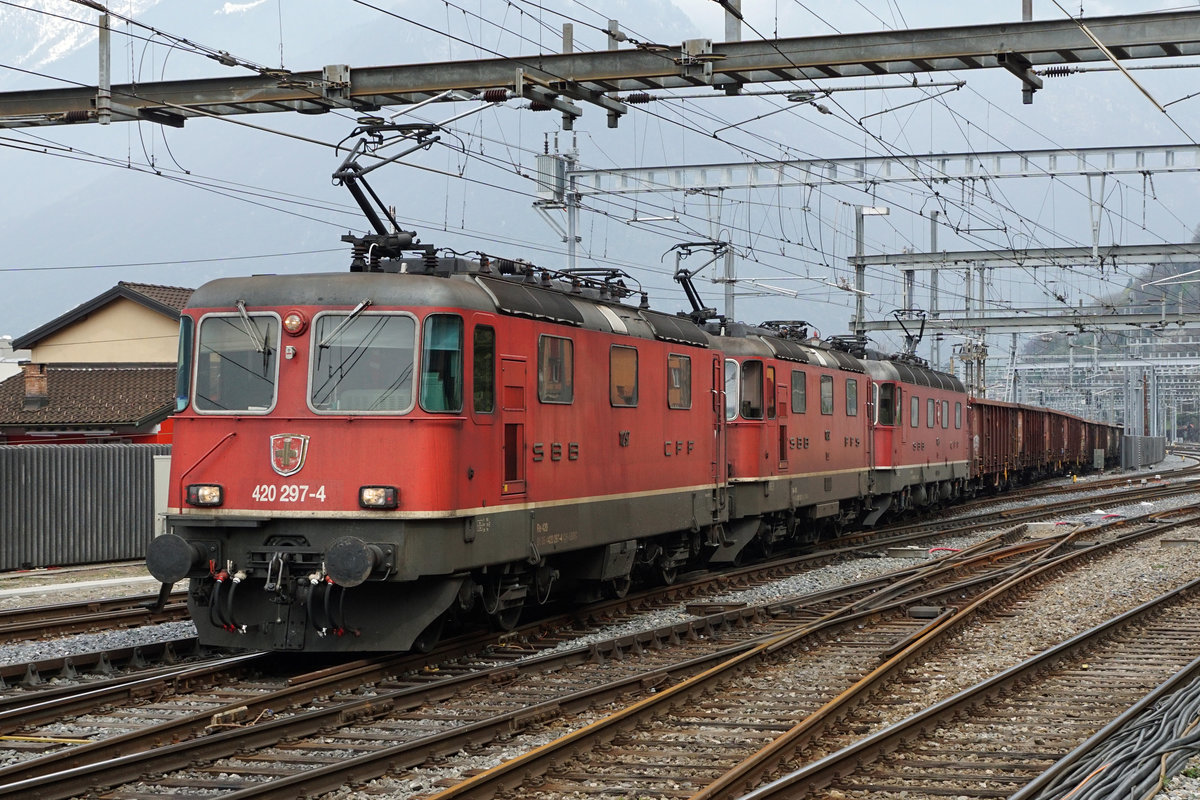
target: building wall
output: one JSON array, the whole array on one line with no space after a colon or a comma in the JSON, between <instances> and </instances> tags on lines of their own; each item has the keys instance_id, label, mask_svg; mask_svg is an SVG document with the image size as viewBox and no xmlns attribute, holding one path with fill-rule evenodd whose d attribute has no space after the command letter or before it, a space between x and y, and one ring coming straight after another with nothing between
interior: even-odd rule
<instances>
[{"instance_id":1,"label":"building wall","mask_svg":"<svg viewBox=\"0 0 1200 800\"><path fill-rule=\"evenodd\" d=\"M79 321L45 337L32 348L31 360L36 363L173 363L177 360L178 322L125 298L119 298Z\"/></svg>"}]
</instances>

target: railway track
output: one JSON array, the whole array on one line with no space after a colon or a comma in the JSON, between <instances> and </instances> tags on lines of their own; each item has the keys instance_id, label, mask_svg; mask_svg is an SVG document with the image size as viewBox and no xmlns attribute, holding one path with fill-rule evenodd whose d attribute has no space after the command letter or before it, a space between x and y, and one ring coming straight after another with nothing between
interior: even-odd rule
<instances>
[{"instance_id":1,"label":"railway track","mask_svg":"<svg viewBox=\"0 0 1200 800\"><path fill-rule=\"evenodd\" d=\"M810 756L824 739L838 735L854 738L870 729L870 722L855 713L876 707L872 697L911 696L911 688L898 687L904 668L920 655L948 667L956 662L941 649L948 633L987 613L1004 617L1007 607L1037 583L1096 554L1095 548L1087 548L1048 561L1030 560L1023 575L1013 575L1002 587L953 613L945 613L911 636L873 638L866 629L860 638L843 634L815 645L800 634L772 642L755 655L745 654L669 690L434 794L435 800L502 796L506 793L534 797L600 797L613 790L631 797L735 797L755 785L793 755ZM825 703L814 709L813 687L826 688ZM830 773L844 772L855 762L853 753ZM794 785L808 786L802 780L776 796L795 796ZM846 668L858 659L860 669Z\"/></svg>"},{"instance_id":2,"label":"railway track","mask_svg":"<svg viewBox=\"0 0 1200 800\"><path fill-rule=\"evenodd\" d=\"M859 798L904 796L913 800L936 797L983 798L1009 797L1168 679L1178 676L1187 681L1200 675L1197 647L1200 624L1200 578L1054 648L842 750L742 796L747 800L828 796L833 793Z\"/></svg>"},{"instance_id":3,"label":"railway track","mask_svg":"<svg viewBox=\"0 0 1200 800\"><path fill-rule=\"evenodd\" d=\"M999 542L891 576L889 593L864 585L810 599L742 609L726 609L705 618L570 652L528 657L537 650L528 646L495 650L490 664L459 662L440 669L397 674L399 664L369 663L296 679L290 700L265 691L251 698L247 688L222 706L195 701L189 717L193 738L170 746L154 745L183 737L177 722L148 726L135 744L132 733L122 735L127 755L116 755L102 743L58 745L59 750L0 771L0 797L68 797L94 787L135 781L99 796L131 798L168 790L184 795L191 791L234 797L296 797L359 781L544 726L553 739L564 713L584 724L599 704L666 696L676 685L732 660L763 659L749 653L776 653L786 635L790 646L817 649L834 647L839 637L846 637L846 649L818 661L829 680L800 680L794 683L795 697L756 708L756 725L776 734L782 709L806 694L809 707L837 682L845 683L872 667L880 651L888 651L934 623L923 614L910 614L909 607L943 608L1002 579L1009 569L1068 541L1060 536L996 548ZM750 698L779 696L783 682L780 677L742 689L740 706L750 708ZM137 784L137 776L164 772L150 787ZM162 698L151 706L151 714L166 714ZM938 588L920 587L936 577ZM63 758L76 767L63 771ZM729 738L718 737L725 752Z\"/></svg>"},{"instance_id":4,"label":"railway track","mask_svg":"<svg viewBox=\"0 0 1200 800\"><path fill-rule=\"evenodd\" d=\"M241 686L238 675L255 668L253 659L238 667L241 673L226 674L209 665L193 665L185 669L164 669L159 677L141 673L142 686L129 679L124 689L116 678L108 698L97 702L93 709L116 705L123 711L145 702L147 695L157 698L146 713L151 720L143 732L128 730L120 736L103 737L91 731L81 737L62 736L60 731L50 731L46 741L35 741L39 736L37 726L77 711L54 711L48 695L31 695L25 705L32 707L40 705L41 721L33 714L22 719L21 703L0 705L0 729L8 735L18 734L30 740L14 748L17 755L8 757L7 764L14 760L25 762L0 769L0 796L29 797L64 797L113 780L115 785L155 771L174 769L169 759L174 756L181 765L218 756L188 754L188 741L201 740L209 753L220 753L223 747L231 754L310 734L299 733L307 726L318 733L354 721L366 721L361 729L347 728L341 739L373 743L363 757L346 758L347 751L317 738L299 749L310 757L295 753L283 758L265 757L267 763L215 762L190 777L177 777L173 791L186 792L189 788L214 787L214 780L224 793L238 792L230 796L295 796L295 791L310 791L309 784L334 786L336 781L365 781L370 774L381 774L400 765L414 766L484 742L493 741L517 731L535 731L544 726L550 741L562 732L554 721L562 714L574 715L581 725L590 718L588 709L599 703L617 703L623 697L653 694L723 659L742 657L749 647L760 646L764 637L779 637L780 626L787 630L815 624L834 611L869 602L877 606L887 597L904 609L918 602L910 597L906 604L896 597L907 590L905 581L917 581L917 576L931 568L923 563L904 573L866 581L856 586L811 596L803 603L793 601L759 608L736 608L728 604L691 609L700 612L715 612L695 621L597 643L573 654L549 653L550 648L561 649L572 636L565 616L559 625L545 620L508 635L483 656L454 658L458 654L482 652L484 638L463 637L450 643L435 659L415 657L360 662L335 669L348 683L325 683L319 673L292 677L288 687L270 687L271 678L261 681L263 687L219 690L207 700L199 693L181 702L183 722L163 722L161 717L171 715L166 698L182 692L185 699L194 688L198 693L202 686ZM528 693L521 695L512 688L519 679L513 671L517 664L540 662L541 675L574 673L601 664L604 677L610 678L617 664L624 674L611 680L594 696L557 686L558 695L541 701ZM807 568L823 559L852 556L880 546L877 542L855 546L840 556L813 554L787 559L783 563L746 568L721 577L725 588L742 587ZM588 612L597 617L612 617L634 613L635 609L656 602L674 602L712 592L714 587L693 590L683 585L666 590L670 600L630 596L607 607ZM923 616L913 616L906 610L873 630L892 644L908 641L907 634L932 624ZM452 690L467 698L468 712L458 715L444 711L442 699L422 699L422 692L436 684L440 691ZM431 742L414 735L399 754L380 742L400 737L395 730L409 728L409 735L436 724L445 726ZM63 772L64 758L73 766L71 771L89 774L66 793L56 793L54 776ZM497 699L498 687L504 687L503 695L513 694L513 700L503 712L464 723L470 714L510 702ZM162 742L177 741L177 753L159 766L142 762L162 750ZM260 784L282 788L253 788L228 777L213 779L213 775L238 774L241 766ZM127 785L105 796L131 798L156 792ZM960 597L953 603L929 599L925 612L963 603ZM106 778L89 773L97 762L117 771ZM419 716L417 709L442 709L433 724ZM403 721L382 725L378 720L401 709ZM326 764L311 770L323 760L314 754L331 750L339 753ZM680 649L685 643L702 643L699 653L687 653ZM345 703L324 705L324 697L347 695ZM289 777L299 763L310 768L304 777ZM348 760L357 765L337 778L341 763ZM759 718L758 726L766 731L779 724ZM64 741L71 738L108 739L81 744ZM777 687L767 682L758 692L767 696ZM1086 534L1092 540L1104 535L1099 526ZM483 680L484 689L468 689L469 681ZM661 663L650 663L647 659L658 652L664 655ZM910 533L918 541L929 538L927 533ZM1056 542L1066 539L1065 532L1045 541ZM951 560L960 561L973 556L966 552ZM1045 549L1054 545L1043 542L1033 549ZM456 689L446 679L462 681ZM765 710L768 717L778 711L777 707ZM1126 527L1140 523L1136 520L1125 520ZM998 567L982 571L1000 574ZM950 575L963 568L958 566L949 569ZM1093 504L1095 500L1082 500L1084 506ZM1000 545L1000 540L988 545L994 549ZM848 680L854 669L842 675ZM63 689L61 694L68 696L73 692ZM123 713L127 721L135 715ZM1013 553L1005 558L1020 558ZM1034 557L1026 549L1026 558ZM893 594L883 591L886 585Z\"/></svg>"},{"instance_id":5,"label":"railway track","mask_svg":"<svg viewBox=\"0 0 1200 800\"><path fill-rule=\"evenodd\" d=\"M1094 513L1098 501L1112 508L1185 496L1200 491L1200 487L1191 481L1158 479L1144 484L1130 484L1125 480L1110 486L1096 487L1105 492L1099 499L1074 486L1071 493L1085 492L1083 496L1048 502L1039 502L1030 506L995 510L997 500L981 501L977 510L961 507L953 508L954 517L948 519L927 519L908 524L895 525L879 531L887 536L912 537L914 541L920 540L920 534L931 531L946 535L965 533L987 526L1039 521ZM873 531L861 531L838 538L837 543L851 544L862 541L879 540ZM1059 493L1056 488L1046 496Z\"/></svg>"},{"instance_id":6,"label":"railway track","mask_svg":"<svg viewBox=\"0 0 1200 800\"><path fill-rule=\"evenodd\" d=\"M125 597L25 607L0 611L0 644L39 638L57 638L72 634L156 624L187 619L186 592L173 592L161 610L152 608L157 598L156 594L137 595Z\"/></svg>"},{"instance_id":7,"label":"railway track","mask_svg":"<svg viewBox=\"0 0 1200 800\"><path fill-rule=\"evenodd\" d=\"M175 705L190 711L109 741L70 745L24 727L46 755L0 770L0 796L65 797L128 775L177 768L198 758L185 744L157 749L150 743L204 734L197 744L210 756L224 748L235 763L219 763L205 770L222 774L261 774L267 767L235 758L236 752L290 741L287 754L274 751L264 758L275 772L301 763L312 764L316 748L310 740L292 741L317 734L327 742L330 727L340 727L338 770L355 761L358 769L383 757L389 764L406 757L419 764L433 752L454 753L481 737L492 738L558 715L563 710L576 712L627 693L638 694L704 668L779 632L835 615L833 610L879 595L880 581L870 581L799 601L720 612L707 617L573 651L510 663L529 652L496 651L489 665L456 664L394 678L399 661L368 662L353 670L343 667L269 691L254 693L248 686L239 690L237 700L220 705L215 700L230 690L183 694ZM1002 554L986 553L996 545L981 546L977 555L959 557L977 560L978 569L990 573L1000 563L1052 545L1045 541L1008 547ZM156 682L157 693L169 682L215 684L212 670L191 670ZM937 568L947 592L958 591L960 566L947 564ZM193 778L159 778L155 783L185 790ZM172 713L164 697L149 706L155 717ZM7 727L18 725L19 708L0 720ZM272 796L285 796L296 787L286 781ZM405 745L391 745L381 757L379 741L405 741ZM908 570L910 581L931 568L924 565ZM44 717L48 704L37 702L34 711ZM137 715L122 709L124 725ZM88 716L90 726L97 724L95 709ZM268 790L244 785L239 792ZM889 615L902 619L904 612L893 609ZM62 772L64 758L74 769Z\"/></svg>"}]
</instances>

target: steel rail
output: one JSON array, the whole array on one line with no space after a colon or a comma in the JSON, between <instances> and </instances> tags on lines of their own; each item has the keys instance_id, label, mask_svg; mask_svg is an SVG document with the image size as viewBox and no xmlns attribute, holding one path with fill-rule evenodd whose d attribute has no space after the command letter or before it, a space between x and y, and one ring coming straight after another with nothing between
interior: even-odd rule
<instances>
[{"instance_id":1,"label":"steel rail","mask_svg":"<svg viewBox=\"0 0 1200 800\"><path fill-rule=\"evenodd\" d=\"M474 682L495 681L511 676L518 667L510 664L438 680L431 672L429 684L380 694L367 701L355 701L319 711L293 713L286 710L317 696L375 681L395 669L396 663L380 664L368 661L355 670L341 667L313 674L296 688L206 711L149 729L74 748L58 757L44 758L0 770L0 797L17 796L35 789L40 797L65 797L91 786L130 780L140 770L169 770L202 757L213 758L323 729L371 713L385 714L421 703L432 703ZM742 629L756 620L759 625L803 612L802 604L790 599L758 607L722 611L703 618L558 654L526 659L519 667L527 671L562 669L565 664L602 660L630 652L645 652L674 642L711 640L720 630ZM458 732L467 739L451 735L407 744L342 765L353 770L365 770L379 758L392 761L426 758L434 750L454 752L486 731L508 730L520 720L536 719L545 710L565 703L557 700L516 715L504 715ZM701 661L720 661L750 645L743 643L665 670L659 667L601 690L617 693L638 682L644 688L666 676L693 671ZM200 736L215 718L238 709L251 718L272 707L279 718L245 728ZM297 786L314 786L338 771L333 768L307 772L248 792L265 792L267 796L291 797ZM962 583L954 580L964 567L963 553L932 570L925 564L902 573L942 573L949 582L942 592L962 592ZM875 579L839 589L854 609L867 604L860 601L886 584L888 579ZM975 547L977 561L986 568L1004 557L987 549L1014 537L1013 531ZM1049 541L1011 546L1008 558L1020 558L1033 549L1050 547ZM829 607L837 593L825 592L805 598L812 607ZM165 750L154 743L188 738L203 755L189 752L185 742ZM827 611L819 617L821 627L837 622L837 611ZM65 771L55 766L64 758L74 767ZM859 610L857 619L878 612ZM893 609L901 604L887 595Z\"/></svg>"},{"instance_id":2,"label":"steel rail","mask_svg":"<svg viewBox=\"0 0 1200 800\"><path fill-rule=\"evenodd\" d=\"M914 642L842 695L710 785L705 791L695 794L691 800L708 800L743 796L757 800L786 795L782 790L802 784L815 787L827 785L826 777L844 771L869 748L885 750L896 740L888 739L888 746L872 742L873 736L841 751L837 760L832 755L771 784L771 789L752 790L759 780L805 746L816 735L820 725L847 711L853 705L863 702L886 679L895 674L973 616L1027 582L1046 579L1050 573L1060 570L1077 559L1089 559L1127 543L1183 525L1200 521L1199 506L1188 519L1157 523L1153 529L1130 534L1120 540L1099 544L1061 556L1010 579L974 601L952 618L931 629L923 639ZM936 710L950 701L944 701L906 721L916 727L927 723L931 717L945 714ZM1173 596L1187 587L1200 592L1200 578L1163 597ZM1066 648L1081 637L1074 638L1046 652L1067 652ZM1102 630L1135 613L1136 609L1093 630ZM1043 664L1044 656L1038 656L1024 664ZM994 681L986 681L975 687L981 691ZM1013 673L1025 665L1019 665L1003 674Z\"/></svg>"},{"instance_id":3,"label":"steel rail","mask_svg":"<svg viewBox=\"0 0 1200 800\"><path fill-rule=\"evenodd\" d=\"M1147 620L1171 603L1196 603L1200 596L1200 578L1180 587L1043 652L977 685L933 705L921 712L865 738L846 748L792 772L764 786L744 794L713 793L702 795L715 797L736 796L744 800L769 800L780 797L809 796L811 792L828 788L832 782L854 770L856 765L872 761L884 753L895 751L905 740L918 736L920 732L951 721L974 705L984 704L1004 693L1017 692L1022 685L1033 681L1040 673L1053 671L1055 663L1089 651L1106 637Z\"/></svg>"},{"instance_id":4,"label":"steel rail","mask_svg":"<svg viewBox=\"0 0 1200 800\"><path fill-rule=\"evenodd\" d=\"M716 684L738 669L748 668L767 656L783 653L803 641L813 628L807 627L778 637L688 680L641 700L605 718L469 778L454 786L429 796L426 800L457 800L461 798L489 798L505 792L512 792L532 776L544 774L554 764L610 741L623 730L637 725L656 710L687 702L692 698L711 696ZM780 752L790 752L805 734L814 735L855 704L861 702L886 678L936 642L949 631L963 625L1003 591L993 588L980 600L955 613L942 615L910 639L911 644L860 680L852 690L843 693L789 731L779 744L768 745L765 753L751 759L725 780L736 784L746 780L752 772L773 768L774 764L766 765ZM1009 591L1043 578L1071 563L1079 564L1120 544L1154 534L1150 531L1127 535L1119 542L1104 543L1058 556L1048 563L1032 562L1022 571L999 584ZM724 783L710 794L706 791L697 797L720 796L725 787ZM1155 531L1181 522L1155 526Z\"/></svg>"},{"instance_id":5,"label":"steel rail","mask_svg":"<svg viewBox=\"0 0 1200 800\"><path fill-rule=\"evenodd\" d=\"M147 607L156 599L156 595L145 595L0 610L0 644L34 638L47 638L82 632L121 627L131 627L176 621L187 618L186 592L175 592L170 595L170 602L157 612Z\"/></svg>"}]
</instances>

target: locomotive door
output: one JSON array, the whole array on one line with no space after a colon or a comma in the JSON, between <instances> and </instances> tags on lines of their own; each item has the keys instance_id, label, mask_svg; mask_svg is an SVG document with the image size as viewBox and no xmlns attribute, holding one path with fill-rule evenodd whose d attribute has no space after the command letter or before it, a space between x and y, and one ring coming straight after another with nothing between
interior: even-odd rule
<instances>
[{"instance_id":1,"label":"locomotive door","mask_svg":"<svg viewBox=\"0 0 1200 800\"><path fill-rule=\"evenodd\" d=\"M867 462L873 467L889 468L893 466L892 461L898 424L897 415L897 404L900 394L898 386L894 384L869 381L871 402L867 415L869 432L867 441L870 445Z\"/></svg>"},{"instance_id":2,"label":"locomotive door","mask_svg":"<svg viewBox=\"0 0 1200 800\"><path fill-rule=\"evenodd\" d=\"M713 520L720 520L726 501L724 484L726 471L726 449L725 432L726 408L724 362L720 356L715 356L712 362L711 376L712 384L711 394L712 400L713 442L711 450L712 456L712 473L713 489L712 510Z\"/></svg>"},{"instance_id":3,"label":"locomotive door","mask_svg":"<svg viewBox=\"0 0 1200 800\"><path fill-rule=\"evenodd\" d=\"M775 395L774 406L777 411L777 428L775 440L778 448L778 469L782 472L786 472L788 468L789 454L789 422L788 418L790 395L790 386L784 383L777 383L774 379L775 367L771 367L769 373L772 379L772 389Z\"/></svg>"},{"instance_id":4,"label":"locomotive door","mask_svg":"<svg viewBox=\"0 0 1200 800\"><path fill-rule=\"evenodd\" d=\"M502 470L502 494L508 495L525 493L526 489L525 462L526 372L526 360L519 358L501 357L501 410L503 425Z\"/></svg>"}]
</instances>

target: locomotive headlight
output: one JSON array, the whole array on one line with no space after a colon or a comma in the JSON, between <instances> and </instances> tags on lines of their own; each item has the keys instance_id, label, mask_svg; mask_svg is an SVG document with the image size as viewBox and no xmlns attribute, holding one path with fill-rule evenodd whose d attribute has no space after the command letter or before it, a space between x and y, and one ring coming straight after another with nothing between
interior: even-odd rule
<instances>
[{"instance_id":1,"label":"locomotive headlight","mask_svg":"<svg viewBox=\"0 0 1200 800\"><path fill-rule=\"evenodd\" d=\"M283 328L288 335L296 336L302 333L305 329L307 325L307 320L304 314L298 310L293 310L288 311L282 321Z\"/></svg>"},{"instance_id":2,"label":"locomotive headlight","mask_svg":"<svg viewBox=\"0 0 1200 800\"><path fill-rule=\"evenodd\" d=\"M360 486L359 499L360 506L364 508L370 508L393 509L397 508L399 493L395 487L387 486Z\"/></svg>"},{"instance_id":3,"label":"locomotive headlight","mask_svg":"<svg viewBox=\"0 0 1200 800\"><path fill-rule=\"evenodd\" d=\"M223 501L223 489L220 485L208 484L194 484L187 486L187 501L189 505L198 506L220 506Z\"/></svg>"}]
</instances>

